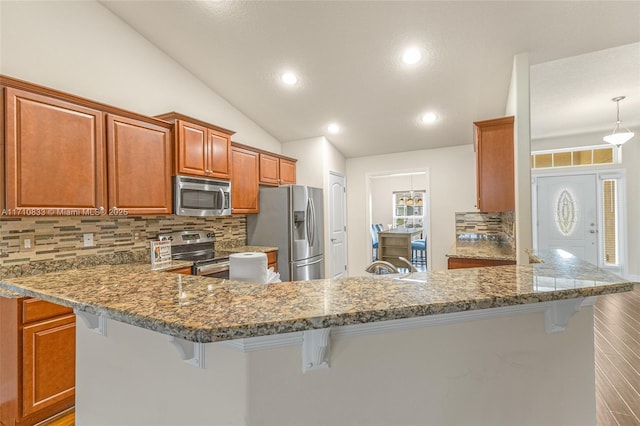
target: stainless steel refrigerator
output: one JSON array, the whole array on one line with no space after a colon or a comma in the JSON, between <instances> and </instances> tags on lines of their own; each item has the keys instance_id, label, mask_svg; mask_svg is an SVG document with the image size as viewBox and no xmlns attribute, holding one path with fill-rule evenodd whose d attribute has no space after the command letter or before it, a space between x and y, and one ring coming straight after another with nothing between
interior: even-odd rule
<instances>
[{"instance_id":1,"label":"stainless steel refrigerator","mask_svg":"<svg viewBox=\"0 0 640 426\"><path fill-rule=\"evenodd\" d=\"M278 270L282 281L295 281L324 278L324 261L323 250L324 246L323 229L323 202L322 189L312 187L296 185L286 185L278 187L261 187L259 193L259 203L260 213L256 215L247 215L248 245L273 246L278 247Z\"/></svg>"}]
</instances>

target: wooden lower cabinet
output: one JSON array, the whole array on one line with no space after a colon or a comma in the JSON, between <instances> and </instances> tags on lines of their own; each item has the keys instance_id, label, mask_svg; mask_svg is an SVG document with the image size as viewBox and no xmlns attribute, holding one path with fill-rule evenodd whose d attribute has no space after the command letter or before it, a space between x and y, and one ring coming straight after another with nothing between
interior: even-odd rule
<instances>
[{"instance_id":1,"label":"wooden lower cabinet","mask_svg":"<svg viewBox=\"0 0 640 426\"><path fill-rule=\"evenodd\" d=\"M75 398L75 316L71 309L36 299L28 298L9 299L0 297L0 336L2 343L0 347L0 422L1 426L30 425L40 422L74 406Z\"/></svg>"},{"instance_id":2,"label":"wooden lower cabinet","mask_svg":"<svg viewBox=\"0 0 640 426\"><path fill-rule=\"evenodd\" d=\"M191 266L187 266L185 267L184 267L173 269L168 270L167 272L176 273L180 274L191 275Z\"/></svg>"},{"instance_id":3,"label":"wooden lower cabinet","mask_svg":"<svg viewBox=\"0 0 640 426\"><path fill-rule=\"evenodd\" d=\"M278 272L277 261L277 251L271 251L266 253L267 255L268 268L274 267L273 268L274 272Z\"/></svg>"},{"instance_id":4,"label":"wooden lower cabinet","mask_svg":"<svg viewBox=\"0 0 640 426\"><path fill-rule=\"evenodd\" d=\"M499 266L510 265L514 265L517 263L515 261L503 260L490 259L470 258L462 258L448 257L448 269L472 268L481 267Z\"/></svg>"}]
</instances>

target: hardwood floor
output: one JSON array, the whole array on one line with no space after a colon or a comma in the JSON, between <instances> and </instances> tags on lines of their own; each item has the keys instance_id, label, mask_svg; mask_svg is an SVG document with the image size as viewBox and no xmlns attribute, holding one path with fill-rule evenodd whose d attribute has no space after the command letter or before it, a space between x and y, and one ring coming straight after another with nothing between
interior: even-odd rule
<instances>
[{"instance_id":1,"label":"hardwood floor","mask_svg":"<svg viewBox=\"0 0 640 426\"><path fill-rule=\"evenodd\" d=\"M74 408L70 408L51 419L49 419L37 424L36 426L75 426L75 413Z\"/></svg>"},{"instance_id":2,"label":"hardwood floor","mask_svg":"<svg viewBox=\"0 0 640 426\"><path fill-rule=\"evenodd\" d=\"M595 371L596 385L596 409L598 426L629 426L633 425L640 426L640 286L636 285L635 291L600 297L594 308Z\"/></svg>"}]
</instances>

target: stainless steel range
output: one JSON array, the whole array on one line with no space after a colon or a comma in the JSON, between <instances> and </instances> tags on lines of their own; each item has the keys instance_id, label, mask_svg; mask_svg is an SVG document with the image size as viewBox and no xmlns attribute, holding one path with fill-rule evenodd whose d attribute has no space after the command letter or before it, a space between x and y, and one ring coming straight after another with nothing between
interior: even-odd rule
<instances>
[{"instance_id":1,"label":"stainless steel range","mask_svg":"<svg viewBox=\"0 0 640 426\"><path fill-rule=\"evenodd\" d=\"M213 232L204 230L185 230L166 234L162 234L158 236L160 240L167 240L171 241L171 247L172 259L179 260L193 261L192 271L192 275L198 275L219 278L229 278L229 256L225 253L216 255L215 246L215 235Z\"/></svg>"}]
</instances>

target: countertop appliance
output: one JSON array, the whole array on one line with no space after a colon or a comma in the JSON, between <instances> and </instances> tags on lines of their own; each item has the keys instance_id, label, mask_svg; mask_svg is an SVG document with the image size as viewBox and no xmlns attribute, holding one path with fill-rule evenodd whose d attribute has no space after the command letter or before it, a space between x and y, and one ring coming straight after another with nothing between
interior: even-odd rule
<instances>
[{"instance_id":1,"label":"countertop appliance","mask_svg":"<svg viewBox=\"0 0 640 426\"><path fill-rule=\"evenodd\" d=\"M231 215L231 183L228 181L224 181L207 178L201 178L176 175L173 179L174 198L173 200L174 214L188 216L216 216Z\"/></svg>"},{"instance_id":2,"label":"countertop appliance","mask_svg":"<svg viewBox=\"0 0 640 426\"><path fill-rule=\"evenodd\" d=\"M171 243L171 251L172 259L179 260L193 261L193 266L191 271L192 275L199 275L218 278L229 278L229 258L227 253L216 253L215 248L215 233L205 230L186 230L166 234L162 234L158 236L160 240L169 240Z\"/></svg>"},{"instance_id":3,"label":"countertop appliance","mask_svg":"<svg viewBox=\"0 0 640 426\"><path fill-rule=\"evenodd\" d=\"M278 187L261 187L259 193L260 214L247 216L247 236L249 245L278 246L278 268L282 281L294 281L324 278L324 260L323 251L324 247L323 226L323 189L298 185L285 185Z\"/></svg>"}]
</instances>

